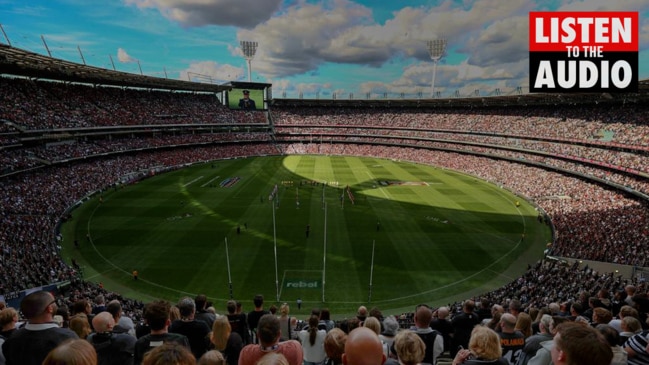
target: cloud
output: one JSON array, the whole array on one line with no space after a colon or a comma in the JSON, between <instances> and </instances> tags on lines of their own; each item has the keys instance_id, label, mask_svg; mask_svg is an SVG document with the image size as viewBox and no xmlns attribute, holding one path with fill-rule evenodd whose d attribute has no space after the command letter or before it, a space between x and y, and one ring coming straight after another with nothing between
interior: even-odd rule
<instances>
[{"instance_id":1,"label":"cloud","mask_svg":"<svg viewBox=\"0 0 649 365\"><path fill-rule=\"evenodd\" d=\"M256 71L273 78L303 74L311 71L326 63L351 64L373 67L380 67L391 60L412 58L421 61L430 61L425 41L444 37L449 40L449 48L464 44L472 37L477 41L488 23L528 13L531 4L525 0L513 0L505 2L498 0L484 0L472 2L466 6L458 6L457 2L446 0L436 7L406 7L395 12L391 18L380 24L375 21L370 8L348 0L334 0L313 4L301 2L252 29L239 31L236 37L240 40L255 40L259 42L259 48L255 57ZM496 30L492 30L494 36L506 29L506 23ZM470 55L475 51L467 47L462 50ZM517 58L526 56L519 51L514 54ZM488 55L479 55L486 60ZM517 40L521 34L515 34ZM522 27L522 23L515 25Z\"/></svg>"},{"instance_id":2,"label":"cloud","mask_svg":"<svg viewBox=\"0 0 649 365\"><path fill-rule=\"evenodd\" d=\"M126 4L131 4L143 9L156 9L165 17L180 24L185 27L196 27L208 25L233 26L251 28L269 19L280 7L282 0L159 0L125 0Z\"/></svg>"},{"instance_id":3,"label":"cloud","mask_svg":"<svg viewBox=\"0 0 649 365\"><path fill-rule=\"evenodd\" d=\"M500 65L519 61L528 58L529 53L528 48L529 38L529 18L526 16L518 16L497 21L489 25L484 31L469 39L465 46L461 47L460 51L470 54L469 63L474 65L483 66L487 66Z\"/></svg>"},{"instance_id":4,"label":"cloud","mask_svg":"<svg viewBox=\"0 0 649 365\"><path fill-rule=\"evenodd\" d=\"M361 24L371 22L371 10L365 7L346 0L335 0L331 2L312 4L301 3L289 8L283 13L252 29L239 31L236 37L240 40L258 41L259 45L255 59L253 69L269 78L283 77L300 74L316 69L325 62L334 62L345 57L342 46L332 48L332 44L336 45L336 40L347 30Z\"/></svg>"},{"instance_id":5,"label":"cloud","mask_svg":"<svg viewBox=\"0 0 649 365\"><path fill-rule=\"evenodd\" d=\"M118 48L117 57L119 61L119 62L126 63L134 63L138 62L138 60L132 57L122 48Z\"/></svg>"},{"instance_id":6,"label":"cloud","mask_svg":"<svg viewBox=\"0 0 649 365\"><path fill-rule=\"evenodd\" d=\"M245 73L245 69L226 64L221 64L211 61L202 61L200 62L195 62L190 64L189 68L180 72L180 80L190 80L199 82L203 82L221 84L225 83L229 81L238 80L244 77Z\"/></svg>"}]
</instances>

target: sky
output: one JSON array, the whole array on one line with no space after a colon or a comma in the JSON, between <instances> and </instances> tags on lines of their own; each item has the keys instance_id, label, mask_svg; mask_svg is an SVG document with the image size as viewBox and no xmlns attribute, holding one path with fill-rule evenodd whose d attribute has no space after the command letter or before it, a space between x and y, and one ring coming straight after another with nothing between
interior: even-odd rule
<instances>
[{"instance_id":1,"label":"sky","mask_svg":"<svg viewBox=\"0 0 649 365\"><path fill-rule=\"evenodd\" d=\"M53 57L104 68L159 77L223 84L232 81L248 81L248 65L240 47L240 41L257 42L258 48L251 62L251 82L272 83L273 97L335 98L416 97L430 97L434 64L427 49L427 41L443 39L447 41L446 51L435 71L435 89L442 97L475 95L476 91L482 96L514 94L519 89L526 93L529 86L529 11L638 11L640 20L639 79L649 79L649 0L332 0L322 1L300 0L0 0L0 23L6 36L0 34L0 42L47 56L46 44Z\"/></svg>"}]
</instances>

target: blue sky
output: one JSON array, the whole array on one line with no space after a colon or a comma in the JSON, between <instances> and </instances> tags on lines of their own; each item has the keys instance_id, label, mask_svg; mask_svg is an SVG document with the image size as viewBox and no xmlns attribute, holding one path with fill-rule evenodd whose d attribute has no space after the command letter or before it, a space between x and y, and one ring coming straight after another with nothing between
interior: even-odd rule
<instances>
[{"instance_id":1,"label":"blue sky","mask_svg":"<svg viewBox=\"0 0 649 365\"><path fill-rule=\"evenodd\" d=\"M640 79L649 78L649 0L399 0L395 1L349 0L312 1L301 0L0 0L0 23L13 46L47 55L42 36L54 57L82 63L80 51L88 65L136 73L142 72L147 75L210 82L247 81L248 70L239 45L241 40L256 41L260 45L252 62L252 82L272 83L275 97L296 97L301 93L306 97L329 98L334 93L340 98L364 98L383 94L427 97L430 93L432 64L426 45L428 39L448 39L447 53L437 68L435 87L443 96L473 94L476 89L483 95L493 94L497 87L505 94L513 93L519 85L526 91L528 84L528 12L543 10L589 10L638 11L640 15ZM0 34L0 42L8 42Z\"/></svg>"}]
</instances>

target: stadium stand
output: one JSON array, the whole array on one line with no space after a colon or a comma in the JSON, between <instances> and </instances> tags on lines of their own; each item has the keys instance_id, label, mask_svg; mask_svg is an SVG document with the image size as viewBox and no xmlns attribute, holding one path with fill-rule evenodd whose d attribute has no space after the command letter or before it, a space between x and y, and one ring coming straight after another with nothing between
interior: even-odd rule
<instances>
[{"instance_id":1,"label":"stadium stand","mask_svg":"<svg viewBox=\"0 0 649 365\"><path fill-rule=\"evenodd\" d=\"M547 213L556 233L556 241L547 249L550 256L649 267L649 104L613 99L606 103L577 105L544 101L538 105L505 105L505 100L494 106L426 106L346 105L293 101L277 102L270 111L242 112L229 110L219 103L215 93L204 90L149 90L122 87L107 75L104 86L33 80L17 77L0 77L0 176L0 237L2 266L0 292L4 294L67 280L71 285L58 298L60 306L70 306L78 300L103 295L107 301L120 299L125 313L137 323L141 320L143 304L83 280L78 267L66 263L61 256L57 226L66 218L65 211L90 193L106 189L128 173L160 167L170 170L193 162L243 156L290 154L318 154L368 156L399 159L462 171L505 187L530 199ZM526 309L546 307L552 303L574 303L582 291L593 295L603 289L619 295L612 299L618 311L624 300L623 289L630 284L646 297L648 289L642 278L624 278L614 273L601 273L587 267L546 259L530 267L526 273L502 288L472 299L505 304L516 297ZM402 329L412 324L412 313L400 315ZM638 299L636 304L645 317L648 309L644 300ZM460 302L447 304L457 314Z\"/></svg>"}]
</instances>

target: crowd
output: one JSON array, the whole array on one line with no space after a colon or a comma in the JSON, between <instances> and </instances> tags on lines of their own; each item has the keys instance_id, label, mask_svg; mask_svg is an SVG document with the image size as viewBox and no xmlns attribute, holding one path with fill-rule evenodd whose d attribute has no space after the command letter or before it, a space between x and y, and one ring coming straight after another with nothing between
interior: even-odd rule
<instances>
[{"instance_id":1,"label":"crowd","mask_svg":"<svg viewBox=\"0 0 649 365\"><path fill-rule=\"evenodd\" d=\"M627 104L613 107L575 106L573 105L476 108L438 108L432 109L418 108L414 109L392 108L338 108L334 109L313 107L295 108L296 107L272 108L271 117L275 125L286 127L296 126L325 128L356 126L366 128L385 128L427 130L442 132L478 133L516 137L541 138L574 143L578 142L611 146L620 145L646 149L649 144L649 109L646 105Z\"/></svg>"},{"instance_id":2,"label":"crowd","mask_svg":"<svg viewBox=\"0 0 649 365\"><path fill-rule=\"evenodd\" d=\"M4 102L0 106L0 120L8 121L25 130L49 130L65 128L90 128L114 126L161 125L184 124L267 124L265 113L261 111L249 111L243 112L231 110L220 101L214 93L190 93L155 90L143 90L73 84L58 82L35 81L24 79L0 77L0 96Z\"/></svg>"},{"instance_id":3,"label":"crowd","mask_svg":"<svg viewBox=\"0 0 649 365\"><path fill-rule=\"evenodd\" d=\"M5 150L0 158L3 169L26 171L2 178L0 186L0 225L1 263L0 292L6 293L69 279L72 289L56 300L60 306L70 308L78 301L101 296L121 302L126 316L138 323L144 318L143 304L106 291L96 285L79 280L78 269L63 262L55 229L68 208L90 193L110 187L127 174L159 166L171 169L187 163L232 157L281 154L317 154L366 156L404 160L462 171L511 190L533 201L552 219L557 239L548 249L550 255L649 267L649 207L646 201L630 197L622 191L580 179L560 170L576 172L649 194L648 180L636 172L647 172L648 107L644 106L572 109L531 108L521 115L521 110L439 110L425 113L382 109L361 110L301 108L272 111L275 133L238 131L211 133L169 134L76 140L72 143ZM0 117L27 129L64 128L88 128L121 124L231 123L239 118L266 124L264 113L238 114L226 110L213 95L180 94L72 86L2 78L0 92L8 102L0 105ZM473 300L507 307L520 302L527 311L544 309L554 303L568 308L579 300L584 310L590 305L582 293L616 293L607 300L621 304L630 285L646 298L647 284L578 267L563 266L553 261L542 261L510 284ZM51 163L113 153L170 146L182 147L122 154L47 166ZM302 344L326 343L313 324L302 337ZM418 311L400 316L401 327L414 326ZM5 123L3 145L15 142L15 129ZM348 333L365 320L353 319L337 324ZM451 317L465 313L464 303L448 303ZM649 309L640 297L634 303L645 320ZM578 159L636 170L634 175ZM554 168L550 170L517 162L532 162ZM293 327L295 333L302 332L302 322ZM253 329L247 335L262 339ZM506 157L511 160L493 159L488 155ZM615 317L621 308L610 308ZM339 126L358 126L354 130ZM203 355L193 351L195 359Z\"/></svg>"},{"instance_id":4,"label":"crowd","mask_svg":"<svg viewBox=\"0 0 649 365\"><path fill-rule=\"evenodd\" d=\"M541 260L520 278L495 291L439 307L418 303L412 311L398 315L384 315L380 308L361 305L354 316L332 321L328 308L307 308L306 314L299 309L303 303L297 301L298 315L292 314L289 303L266 305L263 294L255 295L252 309L247 312L241 302L211 303L205 295L180 298L176 304L160 299L145 303L128 300L116 294L77 280L56 295L45 291L32 292L21 301L20 311L0 304L0 361L4 364L83 364L148 365L173 363L178 364L259 365L271 364L304 365L344 364L349 365L401 364L406 365L449 363L456 365L492 364L497 365L571 364L575 365L646 364L649 359L648 341L649 331L649 287L646 282L621 277L611 273L600 273L578 264L569 265L557 260ZM566 352L567 360L550 353L557 349ZM581 345L570 347L581 340Z\"/></svg>"}]
</instances>

